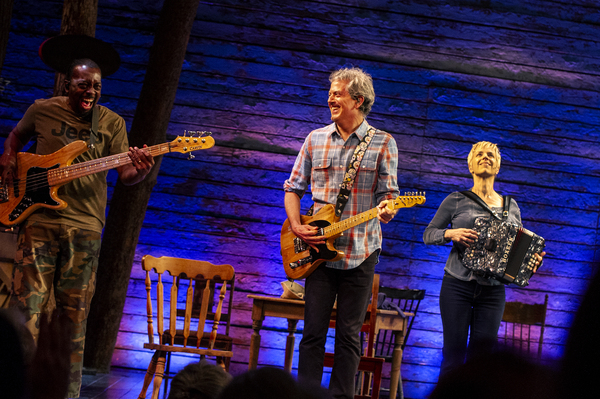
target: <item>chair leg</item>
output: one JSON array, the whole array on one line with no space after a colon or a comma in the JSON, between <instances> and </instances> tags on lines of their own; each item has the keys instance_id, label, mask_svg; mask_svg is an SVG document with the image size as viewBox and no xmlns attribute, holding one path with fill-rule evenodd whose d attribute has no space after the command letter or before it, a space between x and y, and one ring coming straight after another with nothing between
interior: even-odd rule
<instances>
[{"instance_id":1,"label":"chair leg","mask_svg":"<svg viewBox=\"0 0 600 399\"><path fill-rule=\"evenodd\" d=\"M225 358L221 357L221 360L223 363L224 370L228 373L229 371L231 359L231 357L227 357ZM226 346L226 350L230 351L234 350L231 348L233 347L232 342L229 342L228 346L227 344Z\"/></svg>"},{"instance_id":2,"label":"chair leg","mask_svg":"<svg viewBox=\"0 0 600 399\"><path fill-rule=\"evenodd\" d=\"M159 353L159 351L155 351L152 358L145 375L142 389L137 399L145 399L148 387L154 376L157 364Z\"/></svg>"},{"instance_id":3,"label":"chair leg","mask_svg":"<svg viewBox=\"0 0 600 399\"><path fill-rule=\"evenodd\" d=\"M404 399L403 387L402 382L401 374L399 374L399 378L398 385L397 394L396 398L399 399Z\"/></svg>"},{"instance_id":4,"label":"chair leg","mask_svg":"<svg viewBox=\"0 0 600 399\"><path fill-rule=\"evenodd\" d=\"M368 391L367 381L369 380L369 374L359 369L356 376L355 381L355 395L360 396L365 395L365 392L369 392Z\"/></svg>"},{"instance_id":5,"label":"chair leg","mask_svg":"<svg viewBox=\"0 0 600 399\"><path fill-rule=\"evenodd\" d=\"M168 387L170 375L170 370L171 352L167 352L166 355L166 370L164 374L164 381L163 398L167 398L168 394Z\"/></svg>"},{"instance_id":6,"label":"chair leg","mask_svg":"<svg viewBox=\"0 0 600 399\"><path fill-rule=\"evenodd\" d=\"M366 391L355 393L355 398L361 398L378 399L381 387L382 371L384 359L380 358L361 356L359 364L358 371L363 372L365 380L373 383L373 387L369 392L369 387L366 387ZM327 353L326 351L324 359L324 367L333 367L333 353ZM363 384L359 384L360 387Z\"/></svg>"},{"instance_id":7,"label":"chair leg","mask_svg":"<svg viewBox=\"0 0 600 399\"><path fill-rule=\"evenodd\" d=\"M223 357L218 356L217 358L216 356L216 364L222 368L225 372L228 372L228 366L226 362L226 359Z\"/></svg>"},{"instance_id":8,"label":"chair leg","mask_svg":"<svg viewBox=\"0 0 600 399\"><path fill-rule=\"evenodd\" d=\"M369 395L373 399L378 399L380 394L382 375L383 362L379 362L374 365L372 372L370 372L368 377L369 383L369 387L371 387L371 381L372 383L372 387L370 391L367 390L366 394Z\"/></svg>"},{"instance_id":9,"label":"chair leg","mask_svg":"<svg viewBox=\"0 0 600 399\"><path fill-rule=\"evenodd\" d=\"M165 366L165 362L166 352L162 351L156 351L160 353L158 357L154 377L153 385L153 389L151 399L158 399L161 384L163 379Z\"/></svg>"},{"instance_id":10,"label":"chair leg","mask_svg":"<svg viewBox=\"0 0 600 399\"><path fill-rule=\"evenodd\" d=\"M362 389L361 394L364 395L370 395L370 389L373 377L372 373L365 372L361 372L362 374Z\"/></svg>"}]
</instances>

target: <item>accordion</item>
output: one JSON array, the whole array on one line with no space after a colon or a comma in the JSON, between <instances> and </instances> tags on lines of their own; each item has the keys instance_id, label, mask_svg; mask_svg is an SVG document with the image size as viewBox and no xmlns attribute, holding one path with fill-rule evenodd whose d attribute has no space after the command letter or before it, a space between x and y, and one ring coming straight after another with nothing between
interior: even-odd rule
<instances>
[{"instance_id":1,"label":"accordion","mask_svg":"<svg viewBox=\"0 0 600 399\"><path fill-rule=\"evenodd\" d=\"M541 253L545 246L545 240L541 237L530 231L521 227L517 224L488 217L477 217L473 229L479 234L479 238L465 250L462 259L463 265L477 274L486 277L495 279L505 284L513 283L522 287L529 285L529 280L533 274L536 261L534 254Z\"/></svg>"}]
</instances>

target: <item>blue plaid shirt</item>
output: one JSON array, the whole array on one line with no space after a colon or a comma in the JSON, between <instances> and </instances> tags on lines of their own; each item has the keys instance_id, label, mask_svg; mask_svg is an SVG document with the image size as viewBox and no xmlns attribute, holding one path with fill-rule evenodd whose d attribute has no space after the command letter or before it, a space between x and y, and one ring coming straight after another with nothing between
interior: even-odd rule
<instances>
[{"instance_id":1,"label":"blue plaid shirt","mask_svg":"<svg viewBox=\"0 0 600 399\"><path fill-rule=\"evenodd\" d=\"M356 148L370 127L365 120L345 143L337 131L335 123L311 132L306 139L299 153L290 176L284 183L284 191L295 192L301 199L310 184L316 212L326 204L336 204L340 186L346 172L347 166ZM399 192L397 182L398 149L394 138L389 134L377 129L376 133L363 158L348 201L341 216L342 220L373 208L383 200L396 198ZM338 269L351 269L357 267L376 250L381 249L382 236L379 220L376 218L345 231L342 236L335 240L334 245L338 251L344 251L345 257L336 262L327 262L327 266Z\"/></svg>"}]
</instances>

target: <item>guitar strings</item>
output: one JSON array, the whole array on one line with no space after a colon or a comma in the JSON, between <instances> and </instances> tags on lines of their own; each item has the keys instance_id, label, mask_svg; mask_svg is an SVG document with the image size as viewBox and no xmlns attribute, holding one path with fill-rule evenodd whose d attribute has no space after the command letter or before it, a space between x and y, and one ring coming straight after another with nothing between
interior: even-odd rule
<instances>
[{"instance_id":1,"label":"guitar strings","mask_svg":"<svg viewBox=\"0 0 600 399\"><path fill-rule=\"evenodd\" d=\"M363 223L376 217L377 215L377 208L373 208L359 214L343 220L334 224L328 226L324 228L324 235L329 236L348 229L355 226ZM415 193L409 195L399 196L394 199L394 202L400 201L406 207L414 205L414 204L409 205L405 203L419 198L423 196L422 193Z\"/></svg>"},{"instance_id":2,"label":"guitar strings","mask_svg":"<svg viewBox=\"0 0 600 399\"><path fill-rule=\"evenodd\" d=\"M19 192L25 192L28 190L35 190L52 186L49 182L52 178L58 180L54 185L58 184L67 179L66 183L77 178L107 170L133 163L127 153L123 153L103 158L70 165L61 168L46 170L26 176L25 179L15 179ZM153 157L160 155L166 152L170 152L169 143L165 143L147 148ZM167 146L168 150L160 150L162 146Z\"/></svg>"}]
</instances>

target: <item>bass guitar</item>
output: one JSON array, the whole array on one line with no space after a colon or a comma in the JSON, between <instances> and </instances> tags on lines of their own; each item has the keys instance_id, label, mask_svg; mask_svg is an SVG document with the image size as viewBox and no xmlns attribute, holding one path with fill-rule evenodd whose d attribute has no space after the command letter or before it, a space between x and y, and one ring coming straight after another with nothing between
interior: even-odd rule
<instances>
[{"instance_id":1,"label":"bass guitar","mask_svg":"<svg viewBox=\"0 0 600 399\"><path fill-rule=\"evenodd\" d=\"M326 243L317 246L318 252L293 234L289 220L285 221L282 227L280 240L283 263L286 275L292 279L302 279L308 277L322 262L339 260L344 256L343 252L336 250L333 244L334 240L342 235L342 232L377 217L377 207L338 222L335 213L334 205L327 204L313 216L307 216L301 215L301 221L303 225L309 224L319 228L318 236L324 236ZM413 193L397 197L392 201L388 201L387 206L390 209L406 208L425 203L425 193Z\"/></svg>"},{"instance_id":2,"label":"bass guitar","mask_svg":"<svg viewBox=\"0 0 600 399\"><path fill-rule=\"evenodd\" d=\"M0 189L0 223L6 226L18 224L28 217L32 212L41 207L58 210L67 207L67 203L56 196L59 187L75 179L132 163L127 152L98 159L72 164L75 158L89 149L85 141L78 140L49 155L40 155L24 152L17 153L17 175L13 180L13 184L1 184ZM164 143L146 148L153 157L172 152L186 153L213 147L215 143L213 138L208 135L199 137L187 136L179 136L170 143ZM200 134L211 134L205 131Z\"/></svg>"}]
</instances>

